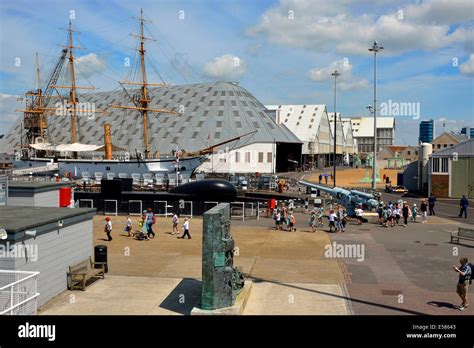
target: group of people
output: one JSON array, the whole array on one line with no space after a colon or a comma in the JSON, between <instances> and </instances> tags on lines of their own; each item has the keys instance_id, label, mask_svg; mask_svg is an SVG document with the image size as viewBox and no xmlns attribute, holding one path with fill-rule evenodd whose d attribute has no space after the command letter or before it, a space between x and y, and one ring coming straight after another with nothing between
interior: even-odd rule
<instances>
[{"instance_id":1,"label":"group of people","mask_svg":"<svg viewBox=\"0 0 474 348\"><path fill-rule=\"evenodd\" d=\"M316 207L311 211L310 215L309 224L310 228L311 226L312 232L315 232L317 227L321 228L322 227L324 226L323 218L324 214L324 209L321 207Z\"/></svg>"},{"instance_id":2,"label":"group of people","mask_svg":"<svg viewBox=\"0 0 474 348\"><path fill-rule=\"evenodd\" d=\"M323 177L325 181L325 185L326 184L328 183L328 179L330 176L332 182L333 180L333 176L332 174L324 173L320 173L318 178L319 180L319 184L323 183L322 182Z\"/></svg>"},{"instance_id":3,"label":"group of people","mask_svg":"<svg viewBox=\"0 0 474 348\"><path fill-rule=\"evenodd\" d=\"M331 209L328 214L329 228L329 232L345 232L348 216L346 209L341 204L335 210ZM309 225L312 230L312 232L316 232L316 228L320 228L324 226L323 218L324 214L324 209L321 207L316 207L310 212Z\"/></svg>"},{"instance_id":4,"label":"group of people","mask_svg":"<svg viewBox=\"0 0 474 348\"><path fill-rule=\"evenodd\" d=\"M282 230L284 229L291 232L296 230L296 219L293 208L287 208L284 202L281 207L275 208L273 214L273 218L275 222L275 230ZM282 226L285 225L285 228Z\"/></svg>"},{"instance_id":5,"label":"group of people","mask_svg":"<svg viewBox=\"0 0 474 348\"><path fill-rule=\"evenodd\" d=\"M403 227L406 227L410 216L415 223L418 215L418 208L416 204L413 204L413 207L410 208L409 204L406 201L400 200L395 203L390 202L386 205L381 201L377 210L378 216L378 220L379 224L385 227L393 227L398 224L403 217ZM426 222L426 203L422 201L421 206L422 222Z\"/></svg>"},{"instance_id":6,"label":"group of people","mask_svg":"<svg viewBox=\"0 0 474 348\"><path fill-rule=\"evenodd\" d=\"M127 234L128 237L136 237L137 239L152 240L155 236L155 232L153 231L153 227L156 223L156 213L155 215L150 207L149 209L143 211L138 221L138 228L134 233L133 228L133 223L130 215L127 216L126 224L124 230ZM183 235L176 237L183 239L186 237L191 240L191 236L189 231L190 227L188 218L186 216L182 225ZM108 241L112 241L112 225L111 218L107 216L105 219L106 223L103 231L106 233ZM172 219L172 230L171 235L179 235L178 227L179 221L178 215L174 212Z\"/></svg>"}]
</instances>

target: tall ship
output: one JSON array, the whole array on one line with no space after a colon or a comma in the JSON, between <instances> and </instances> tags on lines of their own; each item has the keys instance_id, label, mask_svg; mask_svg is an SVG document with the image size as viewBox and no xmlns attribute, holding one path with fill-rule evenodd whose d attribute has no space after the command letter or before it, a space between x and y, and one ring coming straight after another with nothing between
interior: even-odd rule
<instances>
[{"instance_id":1,"label":"tall ship","mask_svg":"<svg viewBox=\"0 0 474 348\"><path fill-rule=\"evenodd\" d=\"M83 48L74 45L71 20L67 29L69 42L63 47L59 58L48 76L46 85L42 89L38 53L36 55L36 71L37 89L26 93L26 108L18 111L23 113L23 120L20 150L15 152L14 171L18 174L26 174L32 172L55 172L72 178L91 177L131 177L139 175L169 175L190 177L195 171L217 148L251 134L255 131L218 142L196 151L188 151L177 146L170 152L165 154L150 149L150 138L154 135L150 132L149 121L150 117L171 116L183 116L184 112L176 105L172 108L159 108L150 106L153 93L158 88L168 88L165 84L149 83L147 78L146 53L145 41L153 39L145 37L145 20L141 9L139 20L140 26L139 34L130 34L138 39L136 69L139 73L138 81L121 81L118 86L122 91L120 95L120 103L107 103L104 109L96 110L94 103L88 103L87 98L79 99L78 89L94 89L93 86L76 86L75 50ZM114 144L111 135L111 124L107 122L107 115L110 109L117 109L132 112L141 123L142 132L139 137L143 140L142 149L131 152ZM84 126L79 120L86 117L104 117L102 134L97 135L94 140L100 144L82 143L78 135ZM48 117L62 117L69 122L64 124L70 131L70 135L66 142L59 143L54 137L48 123ZM67 84L58 84L59 76L67 77ZM90 128L85 132L92 132Z\"/></svg>"}]
</instances>

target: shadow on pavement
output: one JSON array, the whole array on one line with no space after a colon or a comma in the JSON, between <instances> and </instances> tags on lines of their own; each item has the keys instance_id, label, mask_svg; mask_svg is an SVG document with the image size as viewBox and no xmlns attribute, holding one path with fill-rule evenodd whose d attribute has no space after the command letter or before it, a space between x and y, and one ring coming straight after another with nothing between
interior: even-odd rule
<instances>
[{"instance_id":1,"label":"shadow on pavement","mask_svg":"<svg viewBox=\"0 0 474 348\"><path fill-rule=\"evenodd\" d=\"M280 285L305 291L317 293L346 300L347 301L378 307L397 312L416 315L425 315L425 313L407 309L400 308L375 302L359 299L354 298L321 291L317 290L309 289L276 281L263 279L259 279L254 277L249 276L247 273L243 275L248 279L250 279L255 282L266 282Z\"/></svg>"},{"instance_id":2,"label":"shadow on pavement","mask_svg":"<svg viewBox=\"0 0 474 348\"><path fill-rule=\"evenodd\" d=\"M428 305L441 308L441 307L455 309L454 305L451 303L435 301L431 301L426 303L428 304Z\"/></svg>"},{"instance_id":3,"label":"shadow on pavement","mask_svg":"<svg viewBox=\"0 0 474 348\"><path fill-rule=\"evenodd\" d=\"M170 293L162 302L159 307L184 315L190 315L192 309L198 306L200 302L202 284L203 283L199 280L188 278L184 278Z\"/></svg>"}]
</instances>

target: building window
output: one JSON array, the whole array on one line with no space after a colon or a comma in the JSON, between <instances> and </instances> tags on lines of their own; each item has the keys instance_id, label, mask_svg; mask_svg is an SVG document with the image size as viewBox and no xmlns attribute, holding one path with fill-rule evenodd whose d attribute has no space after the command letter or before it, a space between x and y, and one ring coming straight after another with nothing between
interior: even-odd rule
<instances>
[{"instance_id":1,"label":"building window","mask_svg":"<svg viewBox=\"0 0 474 348\"><path fill-rule=\"evenodd\" d=\"M246 152L245 155L245 161L246 163L250 163L251 158L251 154L250 152Z\"/></svg>"},{"instance_id":2,"label":"building window","mask_svg":"<svg viewBox=\"0 0 474 348\"><path fill-rule=\"evenodd\" d=\"M448 158L442 158L441 161L441 172L444 173L448 173Z\"/></svg>"},{"instance_id":3,"label":"building window","mask_svg":"<svg viewBox=\"0 0 474 348\"><path fill-rule=\"evenodd\" d=\"M259 163L263 163L264 155L264 153L263 152L259 152L258 155L258 161Z\"/></svg>"},{"instance_id":4,"label":"building window","mask_svg":"<svg viewBox=\"0 0 474 348\"><path fill-rule=\"evenodd\" d=\"M271 163L272 161L273 155L272 157L272 152L267 152L267 163Z\"/></svg>"},{"instance_id":5,"label":"building window","mask_svg":"<svg viewBox=\"0 0 474 348\"><path fill-rule=\"evenodd\" d=\"M235 162L238 163L240 162L240 152L236 151L238 152L235 152Z\"/></svg>"},{"instance_id":6,"label":"building window","mask_svg":"<svg viewBox=\"0 0 474 348\"><path fill-rule=\"evenodd\" d=\"M439 158L433 158L432 168L432 172L439 172Z\"/></svg>"},{"instance_id":7,"label":"building window","mask_svg":"<svg viewBox=\"0 0 474 348\"><path fill-rule=\"evenodd\" d=\"M411 151L407 151L407 154L410 155L411 153Z\"/></svg>"}]
</instances>

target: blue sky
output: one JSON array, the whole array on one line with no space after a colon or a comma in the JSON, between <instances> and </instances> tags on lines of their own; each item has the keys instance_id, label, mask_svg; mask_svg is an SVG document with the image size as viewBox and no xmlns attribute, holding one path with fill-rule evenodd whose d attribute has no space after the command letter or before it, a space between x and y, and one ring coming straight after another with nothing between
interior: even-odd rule
<instances>
[{"instance_id":1,"label":"blue sky","mask_svg":"<svg viewBox=\"0 0 474 348\"><path fill-rule=\"evenodd\" d=\"M66 43L66 32L59 29L66 27L72 10L74 11L73 28L79 31L77 44L85 46L88 50L78 51L78 84L93 85L100 90L117 89L117 82L130 75L130 68L124 65L124 59L133 57L134 39L129 34L138 30L137 21L130 17L138 16L140 7L144 9L146 18L154 22L147 25L147 34L158 40L148 46L153 65L167 83L176 84L201 82L217 80L238 81L264 104L327 104L330 112L333 108L333 81L329 73L337 68L342 74L338 81L338 110L345 116L369 115L365 106L373 103L373 58L367 49L375 39L385 48L378 57L378 102L418 103L421 111L420 119L434 118L439 124L446 123L446 128L455 130L466 125L474 126L474 33L474 12L472 1L390 1L382 0L351 2L339 0L329 2L321 0L295 1L238 0L130 1L17 1L3 0L0 6L0 132L6 132L18 116L13 110L18 107L17 96L34 86L34 54L38 49L45 76L60 52L59 44ZM418 120L411 115L396 115L397 143L416 143ZM149 81L161 82L154 69L148 67ZM19 57L21 66L14 66Z\"/></svg>"}]
</instances>

